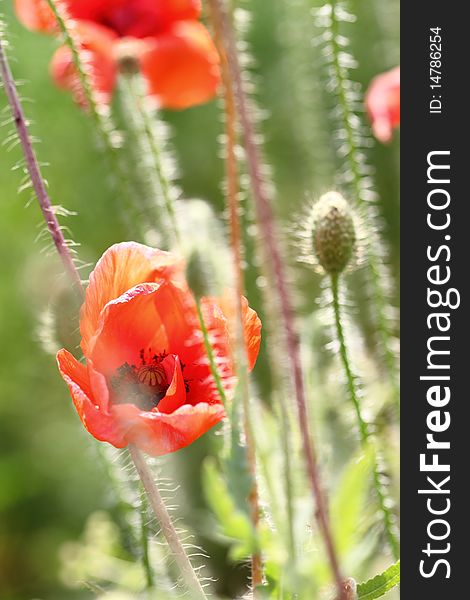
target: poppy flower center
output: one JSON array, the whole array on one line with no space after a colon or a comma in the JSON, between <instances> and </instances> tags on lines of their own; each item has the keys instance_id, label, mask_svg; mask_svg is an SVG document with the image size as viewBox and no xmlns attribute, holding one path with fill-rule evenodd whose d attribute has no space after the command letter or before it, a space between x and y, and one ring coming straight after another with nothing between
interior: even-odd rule
<instances>
[{"instance_id":1,"label":"poppy flower center","mask_svg":"<svg viewBox=\"0 0 470 600\"><path fill-rule=\"evenodd\" d=\"M164 360L168 356L165 352L158 354L152 354L150 349L148 358L143 348L139 354L139 363L135 364L123 363L116 371L110 382L112 401L115 404L131 403L143 410L149 411L157 407L161 399L165 397L169 384L167 372L165 368Z\"/></svg>"},{"instance_id":2,"label":"poppy flower center","mask_svg":"<svg viewBox=\"0 0 470 600\"><path fill-rule=\"evenodd\" d=\"M162 28L159 22L158 15L155 10L150 7L137 3L133 6L126 3L121 7L116 7L107 11L101 20L101 24L113 30L121 37L131 36L132 37L142 38L154 35Z\"/></svg>"}]
</instances>

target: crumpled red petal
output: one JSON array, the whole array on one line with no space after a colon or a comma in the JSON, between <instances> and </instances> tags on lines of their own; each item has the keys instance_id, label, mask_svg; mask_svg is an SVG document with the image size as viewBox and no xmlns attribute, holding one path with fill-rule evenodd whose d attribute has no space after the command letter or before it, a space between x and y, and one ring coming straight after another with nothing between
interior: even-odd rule
<instances>
[{"instance_id":1,"label":"crumpled red petal","mask_svg":"<svg viewBox=\"0 0 470 600\"><path fill-rule=\"evenodd\" d=\"M107 377L111 376L117 369L125 363L132 364L137 361L140 350L151 346L155 331L163 327L158 313L156 309L157 294L160 286L156 284L141 284L124 293L118 298L109 302L104 308L101 314L98 327L94 336L90 341L89 352L89 357L98 371Z\"/></svg>"},{"instance_id":2,"label":"crumpled red petal","mask_svg":"<svg viewBox=\"0 0 470 600\"><path fill-rule=\"evenodd\" d=\"M120 426L106 408L94 400L93 394L90 383L87 367L78 361L67 350L63 349L57 353L57 360L60 372L68 386L77 412L84 426L91 435L101 441L106 441L119 448L126 446L127 442L122 433Z\"/></svg>"},{"instance_id":3,"label":"crumpled red petal","mask_svg":"<svg viewBox=\"0 0 470 600\"><path fill-rule=\"evenodd\" d=\"M195 21L177 21L168 31L154 39L148 41L147 47L140 57L141 71L147 82L148 94L153 97L161 107L175 109L184 109L207 101L214 97L220 80L219 59L217 51L208 32L203 25Z\"/></svg>"},{"instance_id":4,"label":"crumpled red petal","mask_svg":"<svg viewBox=\"0 0 470 600\"><path fill-rule=\"evenodd\" d=\"M15 12L20 22L26 27L34 31L51 32L55 31L57 29L56 20L52 11L45 0L15 0Z\"/></svg>"},{"instance_id":5,"label":"crumpled red petal","mask_svg":"<svg viewBox=\"0 0 470 600\"><path fill-rule=\"evenodd\" d=\"M171 378L168 378L170 384L164 398L162 398L158 405L158 412L170 414L175 411L186 403L186 391L184 378L179 358L172 355L170 355L161 362L167 367L172 363L172 369Z\"/></svg>"},{"instance_id":6,"label":"crumpled red petal","mask_svg":"<svg viewBox=\"0 0 470 600\"><path fill-rule=\"evenodd\" d=\"M98 440L108 442L120 449L133 442L144 451L151 455L156 456L176 451L190 444L225 417L225 413L222 404L212 405L201 403L195 406L183 405L171 413L142 411L132 404L113 405L109 412L94 404L86 367L80 363L66 350L60 350L57 356L59 369L69 388L76 410L86 429ZM181 388L179 383L173 386L174 391ZM176 369L178 380L180 377L181 370Z\"/></svg>"},{"instance_id":7,"label":"crumpled red petal","mask_svg":"<svg viewBox=\"0 0 470 600\"><path fill-rule=\"evenodd\" d=\"M234 302L234 298L230 296L226 296L219 298L203 298L201 302L205 321L207 328L212 332L216 346L218 345L221 352L225 354L230 354L231 350L226 346L221 346L225 340L230 341L232 349L236 341L237 316L236 315L237 309ZM242 306L242 315L244 327L244 333L249 371L252 370L256 362L260 348L262 324L256 312L250 307L246 298L242 296L241 300Z\"/></svg>"},{"instance_id":8,"label":"crumpled red petal","mask_svg":"<svg viewBox=\"0 0 470 600\"><path fill-rule=\"evenodd\" d=\"M141 411L134 405L124 404L113 407L113 413L116 420L123 428L123 435L128 443L133 443L149 455L156 456L174 452L190 444L223 419L225 415L224 407L220 404L212 405L200 403L194 406L185 405L170 414L158 412L149 412Z\"/></svg>"},{"instance_id":9,"label":"crumpled red petal","mask_svg":"<svg viewBox=\"0 0 470 600\"><path fill-rule=\"evenodd\" d=\"M188 395L184 397L187 403L194 404L203 401L211 404L220 402L220 398L213 381L193 299L187 289L183 289L168 281L157 284L139 284L106 305L102 311L94 337L90 339L88 356L95 369L107 377L112 377L116 370L124 364L137 364L140 350L152 348L154 352L165 352L179 357L180 361L186 365L185 376L190 382ZM214 340L214 349L222 381L228 393L232 388L233 370L230 355L230 342L224 318L220 313L220 319L210 333ZM183 402L179 399L170 403L168 398L160 401L159 410L167 412L170 406L180 406ZM180 379L184 390L184 380Z\"/></svg>"},{"instance_id":10,"label":"crumpled red petal","mask_svg":"<svg viewBox=\"0 0 470 600\"><path fill-rule=\"evenodd\" d=\"M172 254L133 242L123 242L112 246L105 252L97 264L90 277L90 281L86 291L85 301L81 311L80 330L82 337L82 350L85 355L89 354L89 342L96 332L101 312L105 305L109 302L116 299L130 289L139 284L147 282L156 282L162 279L178 280L182 275L182 262Z\"/></svg>"}]
</instances>

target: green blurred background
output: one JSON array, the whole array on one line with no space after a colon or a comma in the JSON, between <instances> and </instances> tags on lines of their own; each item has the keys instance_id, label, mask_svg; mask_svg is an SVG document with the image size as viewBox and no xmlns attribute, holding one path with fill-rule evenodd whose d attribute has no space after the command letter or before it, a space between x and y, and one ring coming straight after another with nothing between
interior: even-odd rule
<instances>
[{"instance_id":1,"label":"green blurred background","mask_svg":"<svg viewBox=\"0 0 470 600\"><path fill-rule=\"evenodd\" d=\"M79 423L52 356L44 351L40 341L40 322L45 310L63 285L56 257L40 251L46 246L44 240L35 241L42 225L37 204L28 205L28 191L18 196L20 173L12 169L21 156L17 147L7 152L7 145L0 148L0 576L0 599L6 600L90 598L93 594L85 589L71 590L61 582L59 552L64 542L80 538L88 516L98 509L113 509L113 499L102 470L96 466L96 449ZM326 122L327 107L321 81L313 79L321 63L320 52L310 42L315 32L308 8L318 3L302 0L252 0L253 26L250 33L256 65L259 105L268 111L263 126L266 139L266 156L273 169L278 201L276 209L286 233L295 226L295 215L301 213L307 192L317 195L332 185L335 166L331 158L331 129ZM40 140L36 147L40 160L49 163L44 169L53 201L78 214L66 220L80 246L80 258L93 263L110 244L126 238L106 174L106 162L95 146L90 120L74 106L69 96L55 89L48 76L48 63L56 44L53 39L26 31L15 21L9 0L0 3L6 17L14 75L19 82L34 135ZM223 204L220 186L223 169L217 139L222 130L216 102L180 113L164 114L172 126L184 197L207 199L219 213ZM350 31L353 52L360 65L354 76L366 87L372 76L398 63L398 1L363 0L351 3L358 19ZM389 146L373 145L369 158L376 170L376 180L393 274L398 272L399 215L398 206L398 139ZM312 274L304 267L292 263L299 306L305 311L312 302ZM203 438L188 452L184 449L179 456L183 479L208 451L211 441ZM222 548L213 547L213 566L230 594L230 580L243 578L239 569L228 569ZM202 502L197 479L187 484L188 504L196 513ZM0 128L0 139L8 138L10 125ZM304 87L298 78L311 75L312 81ZM5 106L4 92L0 89L0 109Z\"/></svg>"}]
</instances>

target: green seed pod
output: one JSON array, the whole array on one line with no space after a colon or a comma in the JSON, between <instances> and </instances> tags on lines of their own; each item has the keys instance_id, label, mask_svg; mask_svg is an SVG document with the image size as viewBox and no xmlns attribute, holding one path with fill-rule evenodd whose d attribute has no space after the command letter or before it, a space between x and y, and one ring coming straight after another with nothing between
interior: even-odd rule
<instances>
[{"instance_id":1,"label":"green seed pod","mask_svg":"<svg viewBox=\"0 0 470 600\"><path fill-rule=\"evenodd\" d=\"M313 249L317 261L326 272L332 275L337 275L344 271L350 262L356 248L356 233L353 213L345 199L338 192L329 192L320 197L319 201L314 205L312 213L312 229L311 229Z\"/></svg>"},{"instance_id":2,"label":"green seed pod","mask_svg":"<svg viewBox=\"0 0 470 600\"><path fill-rule=\"evenodd\" d=\"M208 271L207 264L198 250L194 249L189 257L186 268L186 276L188 284L196 299L200 299L201 297L210 295L211 287L210 278Z\"/></svg>"},{"instance_id":3,"label":"green seed pod","mask_svg":"<svg viewBox=\"0 0 470 600\"><path fill-rule=\"evenodd\" d=\"M73 289L69 286L61 285L58 290L55 290L49 305L40 316L37 331L38 338L44 350L49 353L54 355L62 347L73 349L79 348L80 342L80 337L78 317L80 306Z\"/></svg>"}]
</instances>

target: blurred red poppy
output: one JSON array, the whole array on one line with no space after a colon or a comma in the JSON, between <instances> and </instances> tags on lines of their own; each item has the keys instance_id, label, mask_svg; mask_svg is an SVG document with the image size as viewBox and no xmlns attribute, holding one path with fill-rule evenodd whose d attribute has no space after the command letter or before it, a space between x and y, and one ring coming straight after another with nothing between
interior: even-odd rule
<instances>
[{"instance_id":1,"label":"blurred red poppy","mask_svg":"<svg viewBox=\"0 0 470 600\"><path fill-rule=\"evenodd\" d=\"M218 54L207 30L198 20L201 10L200 0L62 0L58 2L75 24L73 28L76 39L86 54L92 85L101 95L102 101L109 102L115 85L118 58L122 55L121 46L128 52L132 48L136 62L140 67L146 80L148 93L161 107L181 109L205 102L214 96L220 79ZM50 33L57 30L54 16L45 0L15 0L16 12L23 24L32 29ZM76 92L80 85L69 49L65 47L59 50L52 64L52 72L54 79L61 87L71 89L80 104L84 93ZM105 47L102 43L105 37L108 41Z\"/></svg>"},{"instance_id":2,"label":"blurred red poppy","mask_svg":"<svg viewBox=\"0 0 470 600\"><path fill-rule=\"evenodd\" d=\"M120 448L132 443L151 455L161 455L175 451L190 444L224 417L224 408L212 376L197 315L195 302L184 277L182 264L174 255L131 242L115 245L106 251L91 275L80 319L81 345L87 364L80 363L64 348L56 355L60 371L68 386L77 411L85 427L95 438ZM230 309L215 299L202 298L201 305L224 387L228 393L233 389L234 375L228 321ZM250 369L254 366L259 350L261 322L243 298L247 352Z\"/></svg>"},{"instance_id":3,"label":"blurred red poppy","mask_svg":"<svg viewBox=\"0 0 470 600\"><path fill-rule=\"evenodd\" d=\"M400 124L400 67L398 66L389 71L379 75L373 79L366 94L366 107L371 120L373 133L378 140L384 143L391 141L393 133L393 129Z\"/></svg>"}]
</instances>

